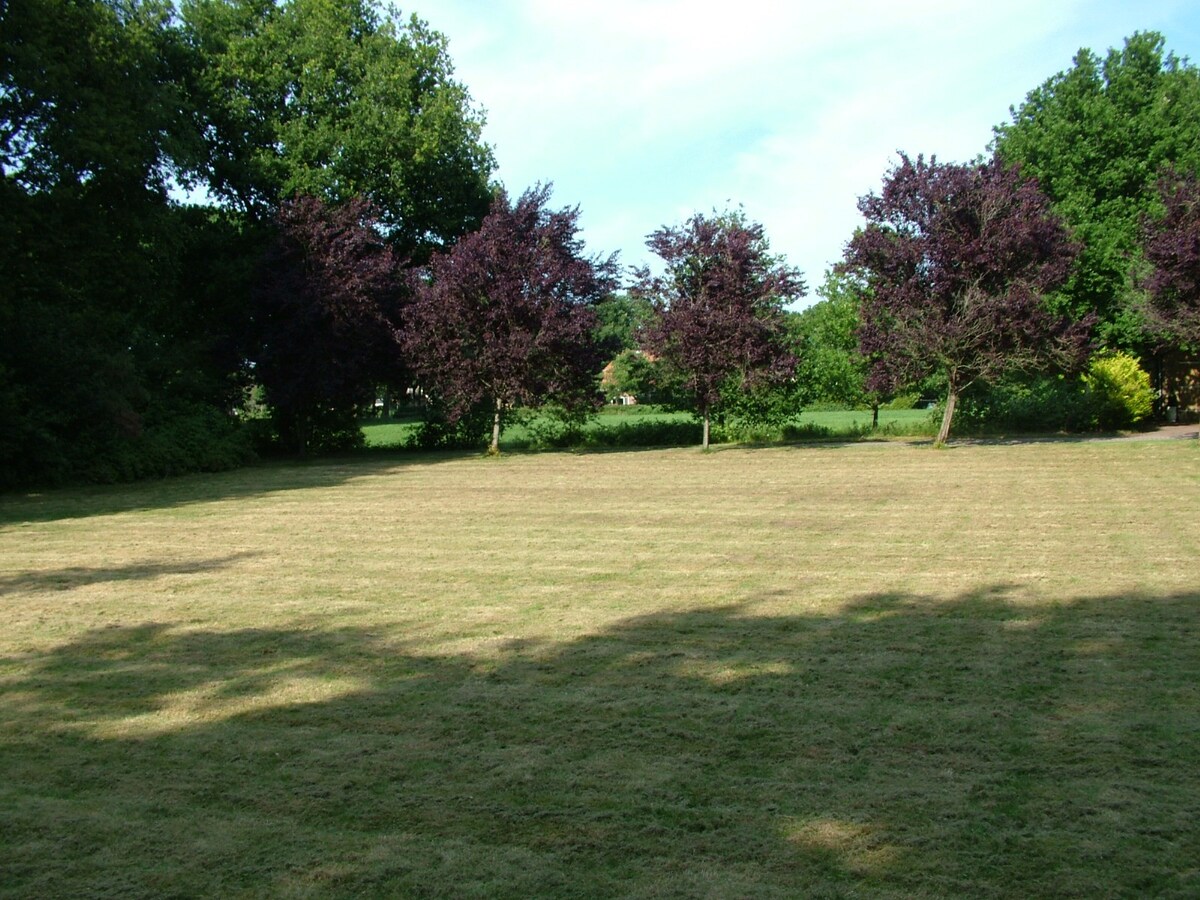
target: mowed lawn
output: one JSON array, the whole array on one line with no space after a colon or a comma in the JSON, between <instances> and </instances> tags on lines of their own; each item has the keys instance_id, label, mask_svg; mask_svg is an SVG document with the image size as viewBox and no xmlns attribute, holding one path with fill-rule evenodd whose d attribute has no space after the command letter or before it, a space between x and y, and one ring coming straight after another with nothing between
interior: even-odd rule
<instances>
[{"instance_id":1,"label":"mowed lawn","mask_svg":"<svg viewBox=\"0 0 1200 900\"><path fill-rule=\"evenodd\" d=\"M930 446L904 443L505 456L393 456L262 468L134 486L0 498L0 896L828 897L1200 896L1200 449L1195 441Z\"/></svg>"},{"instance_id":2,"label":"mowed lawn","mask_svg":"<svg viewBox=\"0 0 1200 900\"><path fill-rule=\"evenodd\" d=\"M586 431L602 433L615 427L656 422L696 422L696 418L689 412L665 410L653 405L618 406L609 404L583 426ZM870 410L805 410L795 424L835 438L840 436L854 438L871 436L872 414ZM891 410L882 408L879 412L879 430L876 436L924 434L931 436L936 433L941 415L924 409ZM366 445L370 447L399 447L417 432L420 420L415 417L409 420L364 420L362 427ZM528 443L531 436L529 425L520 423L507 426L501 436L501 450Z\"/></svg>"}]
</instances>

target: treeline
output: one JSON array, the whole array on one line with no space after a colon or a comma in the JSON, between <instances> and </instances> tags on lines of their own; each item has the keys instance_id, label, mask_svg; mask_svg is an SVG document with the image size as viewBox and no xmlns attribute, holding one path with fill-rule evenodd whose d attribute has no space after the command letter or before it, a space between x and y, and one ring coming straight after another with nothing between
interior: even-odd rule
<instances>
[{"instance_id":1,"label":"treeline","mask_svg":"<svg viewBox=\"0 0 1200 900\"><path fill-rule=\"evenodd\" d=\"M589 415L606 389L691 408L701 420L781 421L812 404L872 406L935 394L945 401L944 440L956 406L977 421L1001 418L1022 402L1041 426L1105 427L1099 403L1145 375L1137 364L1169 348L1196 347L1200 272L1200 77L1193 66L1166 53L1161 35L1139 33L1102 59L1082 50L1072 67L1033 91L997 130L990 160L962 167L906 156L861 203L867 225L849 241L846 258L818 289L822 300L800 315L787 309L806 289L800 274L772 254L761 227L732 212L701 215L648 236L663 272L635 272L624 286L616 259L588 256L577 235L578 210L554 210L544 185L513 198L491 181L495 161L482 139L483 113L454 76L444 37L416 18L400 20L360 0L7 1L0 16L0 486L116 480L234 466L264 451L311 453L360 444L359 418L381 397L419 400L426 445L497 445L506 418L521 406L548 406L568 423ZM1077 421L1051 422L1046 411L1068 409Z\"/></svg>"},{"instance_id":2,"label":"treeline","mask_svg":"<svg viewBox=\"0 0 1200 900\"><path fill-rule=\"evenodd\" d=\"M343 338L337 370L314 376L340 384L338 400L366 401L361 378L388 380L392 362L363 344L362 323L291 321L269 284L288 252L280 247L289 200L309 195L334 208L360 199L371 204L381 240L397 258L417 263L479 225L492 200L493 155L481 139L483 115L453 75L445 39L418 20L398 21L360 0L83 0L8 0L0 10L0 470L2 485L130 478L233 466L253 455L257 436L240 421L260 373L329 348L303 344L325 329ZM276 430L288 430L289 394L314 388L276 384L267 392ZM346 410L330 409L327 415L343 422Z\"/></svg>"},{"instance_id":3,"label":"treeline","mask_svg":"<svg viewBox=\"0 0 1200 900\"><path fill-rule=\"evenodd\" d=\"M997 128L988 157L966 166L906 155L883 179L881 191L859 200L866 225L848 241L845 257L816 290L821 300L787 321L788 345L798 362L789 390L748 404L744 393L729 399L731 414L786 414L802 405L871 408L938 401L944 414L938 440L946 440L953 420L978 428L1036 431L1128 428L1156 412L1172 415L1200 404L1196 382L1188 382L1186 363L1200 351L1200 70L1167 52L1162 35L1140 32L1102 58L1081 50L1072 67L1037 87ZM617 366L618 386L627 383L653 394L670 392L670 378L656 363L630 350Z\"/></svg>"},{"instance_id":4,"label":"treeline","mask_svg":"<svg viewBox=\"0 0 1200 900\"><path fill-rule=\"evenodd\" d=\"M1139 32L1103 57L1082 49L1071 67L1034 89L996 129L989 160L966 168L905 159L885 180L881 196L862 199L867 228L850 242L846 261L820 290L823 300L803 314L807 380L820 400L871 405L887 397L939 396L975 426L1037 430L1127 427L1152 412L1175 412L1189 388L1193 407L1200 401L1196 387L1163 370L1164 362L1200 353L1200 96L1200 70L1166 51L1162 35ZM1048 208L1039 230L995 214L1022 189L1015 184L994 191L1015 168L1021 183L1033 182ZM915 257L879 255L896 240L906 241ZM1049 242L1060 242L1060 248L1020 274L1018 262L1033 264ZM967 174L978 200L964 203ZM1031 242L1022 247L1012 242L1022 231Z\"/></svg>"}]
</instances>

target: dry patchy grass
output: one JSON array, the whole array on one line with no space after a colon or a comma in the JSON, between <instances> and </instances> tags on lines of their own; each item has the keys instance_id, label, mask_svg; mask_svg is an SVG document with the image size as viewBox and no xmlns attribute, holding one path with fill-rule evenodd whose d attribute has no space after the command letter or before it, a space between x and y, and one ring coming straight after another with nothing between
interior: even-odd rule
<instances>
[{"instance_id":1,"label":"dry patchy grass","mask_svg":"<svg viewBox=\"0 0 1200 900\"><path fill-rule=\"evenodd\" d=\"M129 487L4 499L0 515L0 894L18 896L948 896L1194 896L1200 892L1200 633L1200 456L1194 442L964 446L942 452L906 444L501 457L413 457L271 467Z\"/></svg>"}]
</instances>

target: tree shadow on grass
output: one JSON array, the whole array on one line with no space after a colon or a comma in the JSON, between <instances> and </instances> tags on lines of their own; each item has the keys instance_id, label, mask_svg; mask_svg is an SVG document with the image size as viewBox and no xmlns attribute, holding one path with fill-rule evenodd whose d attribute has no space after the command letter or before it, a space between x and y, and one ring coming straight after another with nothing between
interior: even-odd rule
<instances>
[{"instance_id":1,"label":"tree shadow on grass","mask_svg":"<svg viewBox=\"0 0 1200 900\"><path fill-rule=\"evenodd\" d=\"M58 488L39 492L0 494L0 527L30 523L147 510L167 509L201 503L248 498L277 492L337 486L358 479L397 474L413 467L422 467L480 455L450 451L428 453L371 451L359 454L306 461L268 462L220 473L200 473L128 484Z\"/></svg>"},{"instance_id":2,"label":"tree shadow on grass","mask_svg":"<svg viewBox=\"0 0 1200 900\"><path fill-rule=\"evenodd\" d=\"M518 642L456 655L430 655L402 634L304 620L286 629L200 631L155 624L97 630L38 657L1 660L0 747L0 867L11 895L91 895L712 896L1188 896L1200 889L1200 653L1200 594L1111 596L1055 605L1027 605L1017 591L1000 586L950 600L899 594L859 596L832 615L760 616L751 603L640 617L565 643Z\"/></svg>"},{"instance_id":3,"label":"tree shadow on grass","mask_svg":"<svg viewBox=\"0 0 1200 900\"><path fill-rule=\"evenodd\" d=\"M40 570L18 573L0 577L0 596L14 592L33 593L71 590L78 587L100 583L153 579L166 575L195 574L222 570L246 559L260 556L255 552L240 552L209 559L168 562L148 562L112 567L93 567L73 566L50 571Z\"/></svg>"}]
</instances>

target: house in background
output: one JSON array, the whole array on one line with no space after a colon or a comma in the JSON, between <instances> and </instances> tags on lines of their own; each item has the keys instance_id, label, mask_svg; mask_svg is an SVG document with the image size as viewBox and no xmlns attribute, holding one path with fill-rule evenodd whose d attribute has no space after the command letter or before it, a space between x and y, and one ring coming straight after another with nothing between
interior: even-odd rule
<instances>
[{"instance_id":1,"label":"house in background","mask_svg":"<svg viewBox=\"0 0 1200 900\"><path fill-rule=\"evenodd\" d=\"M617 391L616 360L609 362L602 371L600 381L601 390L612 405L636 405L638 401L635 394Z\"/></svg>"}]
</instances>

